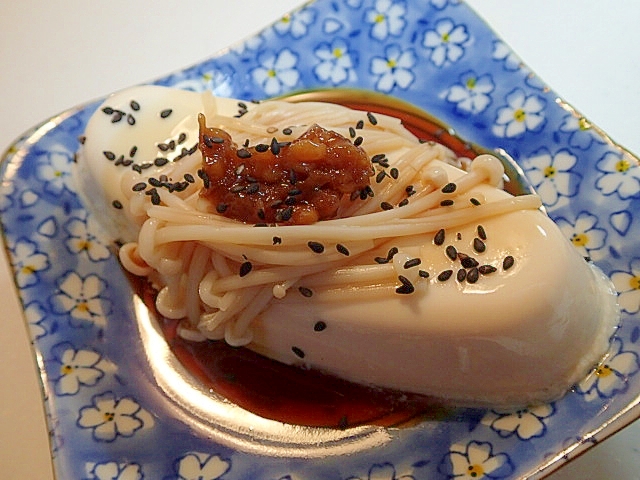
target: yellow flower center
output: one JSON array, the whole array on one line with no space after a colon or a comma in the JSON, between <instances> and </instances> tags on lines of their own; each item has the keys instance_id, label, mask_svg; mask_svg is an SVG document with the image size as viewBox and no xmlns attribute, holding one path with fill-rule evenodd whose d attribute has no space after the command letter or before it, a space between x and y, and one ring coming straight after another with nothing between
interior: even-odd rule
<instances>
[{"instance_id":1,"label":"yellow flower center","mask_svg":"<svg viewBox=\"0 0 640 480\"><path fill-rule=\"evenodd\" d=\"M390 68L395 68L397 66L397 62L396 61L392 59L388 59L387 62L387 66Z\"/></svg>"},{"instance_id":2,"label":"yellow flower center","mask_svg":"<svg viewBox=\"0 0 640 480\"><path fill-rule=\"evenodd\" d=\"M110 422L114 420L115 416L116 415L112 412L105 412L103 415L105 422Z\"/></svg>"},{"instance_id":3,"label":"yellow flower center","mask_svg":"<svg viewBox=\"0 0 640 480\"><path fill-rule=\"evenodd\" d=\"M377 14L374 20L375 23L382 23L385 19L385 15L380 13L378 14Z\"/></svg>"},{"instance_id":4,"label":"yellow flower center","mask_svg":"<svg viewBox=\"0 0 640 480\"><path fill-rule=\"evenodd\" d=\"M335 48L333 51L333 53L334 57L339 58L340 58L343 56L343 52L342 49L338 48Z\"/></svg>"},{"instance_id":5,"label":"yellow flower center","mask_svg":"<svg viewBox=\"0 0 640 480\"><path fill-rule=\"evenodd\" d=\"M625 159L621 159L616 163L615 168L617 172L624 173L629 170L631 166L629 161Z\"/></svg>"},{"instance_id":6,"label":"yellow flower center","mask_svg":"<svg viewBox=\"0 0 640 480\"><path fill-rule=\"evenodd\" d=\"M595 374L599 377L606 377L612 374L614 372L613 371L608 365L604 364L597 367Z\"/></svg>"},{"instance_id":7,"label":"yellow flower center","mask_svg":"<svg viewBox=\"0 0 640 480\"><path fill-rule=\"evenodd\" d=\"M76 307L78 311L85 312L83 313L89 312L89 308L87 303L85 302L79 302Z\"/></svg>"},{"instance_id":8,"label":"yellow flower center","mask_svg":"<svg viewBox=\"0 0 640 480\"><path fill-rule=\"evenodd\" d=\"M522 109L517 109L514 113L514 119L519 122L523 122L524 121L526 116L526 112Z\"/></svg>"},{"instance_id":9,"label":"yellow flower center","mask_svg":"<svg viewBox=\"0 0 640 480\"><path fill-rule=\"evenodd\" d=\"M579 128L579 129L583 131L588 130L591 128L591 124L583 117L584 118L580 118L578 122Z\"/></svg>"},{"instance_id":10,"label":"yellow flower center","mask_svg":"<svg viewBox=\"0 0 640 480\"><path fill-rule=\"evenodd\" d=\"M290 23L290 16L288 15L286 15L282 17L281 22L284 23Z\"/></svg>"},{"instance_id":11,"label":"yellow flower center","mask_svg":"<svg viewBox=\"0 0 640 480\"><path fill-rule=\"evenodd\" d=\"M450 41L450 37L448 33L444 33L443 35L442 33L441 39L443 43L448 43Z\"/></svg>"},{"instance_id":12,"label":"yellow flower center","mask_svg":"<svg viewBox=\"0 0 640 480\"><path fill-rule=\"evenodd\" d=\"M81 250L86 251L90 249L90 245L91 245L89 241L82 240L78 242L78 249Z\"/></svg>"},{"instance_id":13,"label":"yellow flower center","mask_svg":"<svg viewBox=\"0 0 640 480\"><path fill-rule=\"evenodd\" d=\"M30 265L26 265L21 268L21 272L24 274L32 274L36 271L34 267Z\"/></svg>"},{"instance_id":14,"label":"yellow flower center","mask_svg":"<svg viewBox=\"0 0 640 480\"><path fill-rule=\"evenodd\" d=\"M556 169L551 164L544 169L543 173L545 177L546 178L550 178L556 175Z\"/></svg>"},{"instance_id":15,"label":"yellow flower center","mask_svg":"<svg viewBox=\"0 0 640 480\"><path fill-rule=\"evenodd\" d=\"M636 290L640 290L640 276L635 276L631 278L630 278L629 282L630 288Z\"/></svg>"},{"instance_id":16,"label":"yellow flower center","mask_svg":"<svg viewBox=\"0 0 640 480\"><path fill-rule=\"evenodd\" d=\"M207 72L202 74L202 79L206 82L208 82L212 80L213 79L213 75L211 73Z\"/></svg>"},{"instance_id":17,"label":"yellow flower center","mask_svg":"<svg viewBox=\"0 0 640 480\"><path fill-rule=\"evenodd\" d=\"M54 174L55 177L59 177L63 176L63 172L59 171L55 171Z\"/></svg>"},{"instance_id":18,"label":"yellow flower center","mask_svg":"<svg viewBox=\"0 0 640 480\"><path fill-rule=\"evenodd\" d=\"M276 71L273 69L269 69L267 72L267 76L272 78L276 77Z\"/></svg>"},{"instance_id":19,"label":"yellow flower center","mask_svg":"<svg viewBox=\"0 0 640 480\"><path fill-rule=\"evenodd\" d=\"M466 81L466 85L468 89L473 89L476 85L476 78L472 77L471 77Z\"/></svg>"},{"instance_id":20,"label":"yellow flower center","mask_svg":"<svg viewBox=\"0 0 640 480\"><path fill-rule=\"evenodd\" d=\"M73 367L69 365L62 365L60 369L60 373L63 375L67 375L71 373L73 371Z\"/></svg>"},{"instance_id":21,"label":"yellow flower center","mask_svg":"<svg viewBox=\"0 0 640 480\"><path fill-rule=\"evenodd\" d=\"M571 239L571 241L575 246L580 247L584 247L588 242L588 236L584 233L580 233L582 234L574 234Z\"/></svg>"},{"instance_id":22,"label":"yellow flower center","mask_svg":"<svg viewBox=\"0 0 640 480\"><path fill-rule=\"evenodd\" d=\"M468 469L468 475L473 478L480 478L484 476L484 471L481 465L473 464L475 465L469 465L467 471Z\"/></svg>"}]
</instances>

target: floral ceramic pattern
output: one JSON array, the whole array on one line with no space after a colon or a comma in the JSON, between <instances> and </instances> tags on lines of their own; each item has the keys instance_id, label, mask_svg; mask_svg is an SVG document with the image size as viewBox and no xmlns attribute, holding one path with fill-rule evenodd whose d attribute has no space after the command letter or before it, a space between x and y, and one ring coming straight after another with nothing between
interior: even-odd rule
<instances>
[{"instance_id":1,"label":"floral ceramic pattern","mask_svg":"<svg viewBox=\"0 0 640 480\"><path fill-rule=\"evenodd\" d=\"M610 278L620 297L622 320L605 360L565 397L549 405L532 406L516 411L459 409L444 418L389 432L389 441L347 456L273 456L212 439L158 387L140 345L131 288L94 222L77 197L70 172L79 137L96 104L74 109L25 135L5 154L0 185L0 213L6 246L34 347L39 356L56 474L60 478L137 480L141 479L382 480L521 478L543 474L551 463L564 462L638 416L637 408L621 414L640 397L640 203L640 168L636 158L613 143L589 121L563 102L526 67L518 56L459 0L316 0L287 15L270 27L211 59L160 79L156 83L250 100L312 88L355 87L393 95L419 106L455 129L461 137L490 149L503 149L517 161L540 194L548 212L579 251L596 262Z\"/></svg>"}]
</instances>

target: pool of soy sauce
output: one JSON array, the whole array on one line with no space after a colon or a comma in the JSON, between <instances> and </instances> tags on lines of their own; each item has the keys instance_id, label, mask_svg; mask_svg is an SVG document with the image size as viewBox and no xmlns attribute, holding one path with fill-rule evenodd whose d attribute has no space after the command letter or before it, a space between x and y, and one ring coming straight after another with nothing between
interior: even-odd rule
<instances>
[{"instance_id":1,"label":"pool of soy sauce","mask_svg":"<svg viewBox=\"0 0 640 480\"><path fill-rule=\"evenodd\" d=\"M451 415L451 409L427 397L355 384L323 373L282 364L264 357L245 348L231 347L223 341L190 342L177 335L178 321L162 318L154 308L155 292L142 278L131 279L135 289L158 320L165 338L173 353L186 369L206 387L236 405L261 417L289 424L316 427L346 428L360 425L395 426L406 426L425 419L441 419ZM472 158L485 151L458 138L451 130L416 107L390 97L368 92L336 89L323 91L311 91L289 96L288 101L323 101L342 104L354 109L394 116L401 119L406 127L422 140L439 142L449 147L459 156ZM510 182L513 194L524 193L515 180Z\"/></svg>"}]
</instances>

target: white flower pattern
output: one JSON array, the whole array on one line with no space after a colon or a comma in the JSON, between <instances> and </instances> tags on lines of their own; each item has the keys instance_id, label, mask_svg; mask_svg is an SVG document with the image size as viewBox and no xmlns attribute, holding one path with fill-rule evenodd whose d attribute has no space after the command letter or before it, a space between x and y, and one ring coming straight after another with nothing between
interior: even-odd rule
<instances>
[{"instance_id":1,"label":"white flower pattern","mask_svg":"<svg viewBox=\"0 0 640 480\"><path fill-rule=\"evenodd\" d=\"M15 277L16 283L19 288L26 288L36 285L38 281L40 273L49 269L50 265L49 257L44 253L39 250L37 244L27 239L19 239L10 249L12 256L11 262L15 272Z\"/></svg>"},{"instance_id":2,"label":"white flower pattern","mask_svg":"<svg viewBox=\"0 0 640 480\"><path fill-rule=\"evenodd\" d=\"M567 150L562 150L552 155L545 147L533 153L531 157L523 160L523 167L525 172L532 185L540 196L545 204L549 206L555 206L562 197L570 197L576 195L578 190L581 178L577 173L571 172L577 161L577 158Z\"/></svg>"},{"instance_id":3,"label":"white flower pattern","mask_svg":"<svg viewBox=\"0 0 640 480\"><path fill-rule=\"evenodd\" d=\"M490 410L482 420L482 423L488 426L502 437L507 438L515 435L520 440L528 440L532 438L540 437L545 434L547 429L546 420L555 413L555 408L553 404L542 404L513 411Z\"/></svg>"},{"instance_id":4,"label":"white flower pattern","mask_svg":"<svg viewBox=\"0 0 640 480\"><path fill-rule=\"evenodd\" d=\"M445 99L450 102L456 104L456 112L464 114L477 114L485 110L491 102L491 96L489 95L495 88L492 77L488 74L478 76L474 71L467 71L461 75L459 83L452 85L445 93Z\"/></svg>"},{"instance_id":5,"label":"white flower pattern","mask_svg":"<svg viewBox=\"0 0 640 480\"><path fill-rule=\"evenodd\" d=\"M402 50L396 43L385 47L385 57L374 57L371 61L371 73L378 77L375 86L376 90L386 93L390 92L396 87L403 89L407 89L413 82L415 77L411 70L416 62L416 57L413 49Z\"/></svg>"},{"instance_id":6,"label":"white flower pattern","mask_svg":"<svg viewBox=\"0 0 640 480\"><path fill-rule=\"evenodd\" d=\"M56 355L52 363L57 368L58 376L53 378L55 391L57 395L73 395L77 393L82 386L95 386L104 376L104 372L101 367L102 359L101 355L95 351L86 349L82 350L76 350L69 344L63 344L54 349Z\"/></svg>"},{"instance_id":7,"label":"white flower pattern","mask_svg":"<svg viewBox=\"0 0 640 480\"><path fill-rule=\"evenodd\" d=\"M66 276L62 278L59 284L59 291L52 296L52 308L55 313L66 314L70 315L71 319L75 324L85 322L93 323L97 325L104 326L105 322L105 316L110 310L110 302L102 296L106 289L106 283L100 277L95 274L90 274L84 277L75 272L69 272Z\"/></svg>"},{"instance_id":8,"label":"white flower pattern","mask_svg":"<svg viewBox=\"0 0 640 480\"><path fill-rule=\"evenodd\" d=\"M506 105L498 109L495 123L492 130L494 134L500 137L514 138L524 134L526 132L537 132L545 125L545 116L544 111L546 104L546 100L535 94L527 95L523 89L516 88L505 97Z\"/></svg>"},{"instance_id":9,"label":"white flower pattern","mask_svg":"<svg viewBox=\"0 0 640 480\"><path fill-rule=\"evenodd\" d=\"M179 480L215 480L221 478L224 474L228 472L231 467L231 463L217 455L213 455L197 452L191 452L177 460L177 472Z\"/></svg>"},{"instance_id":10,"label":"white flower pattern","mask_svg":"<svg viewBox=\"0 0 640 480\"><path fill-rule=\"evenodd\" d=\"M628 380L630 376L636 373L640 370L640 364L638 355L636 352L624 350L622 342L619 338L614 338L610 352L601 364L598 365L594 371L578 384L577 391L583 395L587 401L592 401L598 398L610 398L619 393L625 391L628 387Z\"/></svg>"},{"instance_id":11,"label":"white flower pattern","mask_svg":"<svg viewBox=\"0 0 640 480\"><path fill-rule=\"evenodd\" d=\"M274 24L274 30L280 35L285 35L290 34L292 38L297 39L304 37L307 33L309 26L315 21L315 12L311 9L307 8L296 12L284 15L279 21Z\"/></svg>"},{"instance_id":12,"label":"white flower pattern","mask_svg":"<svg viewBox=\"0 0 640 480\"><path fill-rule=\"evenodd\" d=\"M623 152L617 152L609 151L600 158L596 164L596 169L603 174L596 180L596 187L605 195L609 195L616 193L623 200L640 197L640 167L630 154Z\"/></svg>"},{"instance_id":13,"label":"white flower pattern","mask_svg":"<svg viewBox=\"0 0 640 480\"><path fill-rule=\"evenodd\" d=\"M253 69L251 73L254 82L260 86L267 95L277 95L282 93L287 89L294 87L298 83L299 77L299 72L295 69L298 59L298 55L286 48L278 52L268 51L261 53L258 57L258 62L260 66Z\"/></svg>"},{"instance_id":14,"label":"white flower pattern","mask_svg":"<svg viewBox=\"0 0 640 480\"><path fill-rule=\"evenodd\" d=\"M461 24L457 26L449 17L438 21L435 26L434 30L430 30L425 33L422 44L430 53L429 59L436 67L442 67L448 64L454 63L461 59L464 54L466 45L470 39L466 26Z\"/></svg>"},{"instance_id":15,"label":"white flower pattern","mask_svg":"<svg viewBox=\"0 0 640 480\"><path fill-rule=\"evenodd\" d=\"M44 324L46 317L46 312L42 305L38 301L33 301L26 305L24 310L24 314L28 324L32 341L47 335L47 329Z\"/></svg>"},{"instance_id":16,"label":"white flower pattern","mask_svg":"<svg viewBox=\"0 0 640 480\"><path fill-rule=\"evenodd\" d=\"M129 397L117 398L113 392L108 392L93 397L91 405L80 408L77 424L80 428L92 430L92 436L96 441L109 442L113 441L118 437L130 437L144 427L148 428L152 426L152 417L133 399Z\"/></svg>"},{"instance_id":17,"label":"white flower pattern","mask_svg":"<svg viewBox=\"0 0 640 480\"><path fill-rule=\"evenodd\" d=\"M37 167L35 173L36 178L44 183L44 190L49 193L55 195L59 195L64 191L73 191L73 181L71 173L71 166L73 162L73 153L62 146L52 147L39 158Z\"/></svg>"},{"instance_id":18,"label":"white flower pattern","mask_svg":"<svg viewBox=\"0 0 640 480\"><path fill-rule=\"evenodd\" d=\"M563 120L563 121L559 128L561 132L569 133L569 144L571 147L587 150L594 144L605 144L598 136L590 122L584 117L572 114L568 114Z\"/></svg>"},{"instance_id":19,"label":"white flower pattern","mask_svg":"<svg viewBox=\"0 0 640 480\"><path fill-rule=\"evenodd\" d=\"M89 477L85 480L142 480L144 476L140 465L136 463L120 463L113 461L109 462L95 463L88 463L86 466L86 470Z\"/></svg>"},{"instance_id":20,"label":"white flower pattern","mask_svg":"<svg viewBox=\"0 0 640 480\"><path fill-rule=\"evenodd\" d=\"M338 37L333 40L332 43L321 43L316 49L314 53L320 61L313 70L319 80L325 82L329 82L335 86L348 82L353 82L356 78L356 74L354 68L354 63L349 52L349 47L347 41Z\"/></svg>"},{"instance_id":21,"label":"white flower pattern","mask_svg":"<svg viewBox=\"0 0 640 480\"><path fill-rule=\"evenodd\" d=\"M110 252L106 245L100 240L99 229L98 225L92 216L88 216L88 218L71 217L64 225L64 229L69 235L65 242L65 244L70 253L77 255L86 255L91 261L95 262L104 261L110 257Z\"/></svg>"},{"instance_id":22,"label":"white flower pattern","mask_svg":"<svg viewBox=\"0 0 640 480\"><path fill-rule=\"evenodd\" d=\"M494 453L492 444L487 442L471 441L465 445L461 444L455 444L450 447L449 453L445 455L438 468L439 472L447 474L451 478L477 480L485 477L494 479L508 477L514 470L510 457L504 453Z\"/></svg>"},{"instance_id":23,"label":"white flower pattern","mask_svg":"<svg viewBox=\"0 0 640 480\"><path fill-rule=\"evenodd\" d=\"M402 32L406 24L404 17L406 13L406 8L404 2L395 2L391 0L376 0L374 7L365 11L365 22L372 25L370 33L371 37L377 40L383 41L389 36L399 36Z\"/></svg>"},{"instance_id":24,"label":"white flower pattern","mask_svg":"<svg viewBox=\"0 0 640 480\"><path fill-rule=\"evenodd\" d=\"M611 279L615 288L619 293L618 300L621 309L631 314L637 314L640 310L640 258L635 257L631 260L628 271L616 270L612 272Z\"/></svg>"},{"instance_id":25,"label":"white flower pattern","mask_svg":"<svg viewBox=\"0 0 640 480\"><path fill-rule=\"evenodd\" d=\"M597 256L597 251L602 249L605 245L607 234L606 230L596 227L598 221L598 217L588 212L581 212L576 218L575 223L571 223L562 216L554 220L564 234L578 250L583 257L588 257L594 260Z\"/></svg>"}]
</instances>

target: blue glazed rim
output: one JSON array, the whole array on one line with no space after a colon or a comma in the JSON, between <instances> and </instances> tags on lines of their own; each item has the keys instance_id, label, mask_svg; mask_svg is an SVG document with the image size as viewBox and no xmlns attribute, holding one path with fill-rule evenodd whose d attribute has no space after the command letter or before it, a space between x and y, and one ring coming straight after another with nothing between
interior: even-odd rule
<instances>
[{"instance_id":1,"label":"blue glazed rim","mask_svg":"<svg viewBox=\"0 0 640 480\"><path fill-rule=\"evenodd\" d=\"M636 159L545 86L473 11L457 0L405 1L319 0L308 3L249 39L201 63L159 79L155 83L250 100L318 88L345 87L380 91L421 107L469 141L492 150L503 150L516 160L540 194L548 213L583 253L593 259L616 284L623 309L621 325L612 342L607 374L590 375L559 402L518 413L485 410L460 410L453 418L388 433L392 441L353 455L311 459L274 457L265 453L242 451L207 438L181 417L158 389L140 346L130 288L79 201L68 175L78 139L98 102L67 111L21 137L3 157L0 212L5 243L41 373L56 475L60 478L102 478L108 473L117 478L187 478L198 473L213 478L299 479L332 478L455 478L463 467L480 466L489 478L518 478L545 475L637 418L640 395L640 295L633 282L640 276L638 209L640 194L640 168ZM113 432L95 419L107 403L119 412L120 428ZM83 294L89 307L79 311L70 305ZM82 378L62 374L70 365L83 371ZM90 239L93 248L77 250L77 241Z\"/></svg>"}]
</instances>

